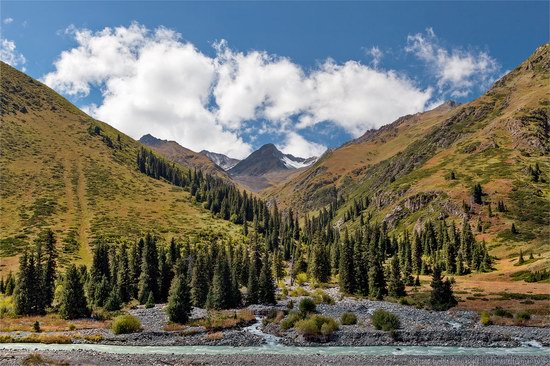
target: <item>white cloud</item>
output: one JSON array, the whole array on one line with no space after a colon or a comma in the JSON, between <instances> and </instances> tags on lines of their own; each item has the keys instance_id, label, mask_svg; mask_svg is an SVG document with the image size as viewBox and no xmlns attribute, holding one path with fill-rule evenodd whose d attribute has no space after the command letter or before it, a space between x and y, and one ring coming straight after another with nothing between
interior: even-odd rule
<instances>
[{"instance_id":1,"label":"white cloud","mask_svg":"<svg viewBox=\"0 0 550 366\"><path fill-rule=\"evenodd\" d=\"M371 64L374 68L378 68L379 65L384 55L383 51L381 51L379 47L375 46L374 46L369 49L365 51L365 54L371 58Z\"/></svg>"},{"instance_id":2,"label":"white cloud","mask_svg":"<svg viewBox=\"0 0 550 366\"><path fill-rule=\"evenodd\" d=\"M285 136L284 151L300 156L318 155L325 150L324 146L308 141L300 134L300 130L327 121L339 126L355 137L360 136L366 129L379 127L407 114L423 111L432 97L432 89L421 89L412 81L398 72L374 69L355 61L349 61L342 64L329 60L310 70L305 70L288 58L272 55L262 51L238 52L229 48L225 40L215 44L215 57L206 56L172 30L161 27L151 31L136 22L128 27L106 28L96 32L85 29L69 28L69 32L78 43L75 47L62 53L54 65L56 70L43 76L44 82L62 93L77 96L87 96L93 87L101 90L104 99L98 104L84 107L88 112L136 138L148 132L160 138L172 139L193 150L207 149L240 158L251 152L251 146L241 138L248 135L248 141L254 141L256 134L277 133ZM382 53L373 51L376 59L382 58Z\"/></svg>"},{"instance_id":3,"label":"white cloud","mask_svg":"<svg viewBox=\"0 0 550 366\"><path fill-rule=\"evenodd\" d=\"M455 48L450 51L441 46L438 38L432 28L428 28L425 34L419 33L407 36L407 42L406 51L412 53L421 60L427 63L428 67L434 72L439 90L444 93L449 93L454 97L463 97L469 95L475 87L487 88L495 79L500 69L499 63L485 52L481 51L466 51L461 49Z\"/></svg>"},{"instance_id":4,"label":"white cloud","mask_svg":"<svg viewBox=\"0 0 550 366\"><path fill-rule=\"evenodd\" d=\"M293 131L289 131L286 135L285 141L283 145L278 146L279 149L285 153L293 155L297 157L308 158L314 156L320 157L327 149L324 145L308 141L300 135Z\"/></svg>"},{"instance_id":5,"label":"white cloud","mask_svg":"<svg viewBox=\"0 0 550 366\"><path fill-rule=\"evenodd\" d=\"M14 19L10 17L5 18L3 19L3 23L7 25L8 24L9 24L13 23Z\"/></svg>"},{"instance_id":6,"label":"white cloud","mask_svg":"<svg viewBox=\"0 0 550 366\"><path fill-rule=\"evenodd\" d=\"M0 41L0 60L1 60L14 67L17 67L26 64L26 59L23 54L17 51L15 42L7 39L2 38ZM23 66L22 70L24 71L25 69Z\"/></svg>"},{"instance_id":7,"label":"white cloud","mask_svg":"<svg viewBox=\"0 0 550 366\"><path fill-rule=\"evenodd\" d=\"M107 121L136 139L149 132L162 139L172 139L189 148L198 151L204 149L220 152L234 157L243 158L251 152L251 148L235 133L223 129L207 106L215 73L214 61L196 50L192 44L181 41L178 34L165 28L159 28L152 32L135 22L129 27L106 28L100 32L72 29L78 46L63 53L55 63L56 70L43 77L45 83L68 95L88 95L91 86L102 87L103 99L100 106L91 105L83 108L96 118Z\"/></svg>"}]
</instances>

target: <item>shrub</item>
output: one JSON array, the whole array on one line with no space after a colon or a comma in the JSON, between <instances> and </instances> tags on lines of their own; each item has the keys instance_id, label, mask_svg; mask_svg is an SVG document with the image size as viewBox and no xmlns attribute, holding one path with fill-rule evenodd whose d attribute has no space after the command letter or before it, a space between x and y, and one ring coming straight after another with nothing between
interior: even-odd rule
<instances>
[{"instance_id":1,"label":"shrub","mask_svg":"<svg viewBox=\"0 0 550 366\"><path fill-rule=\"evenodd\" d=\"M84 339L88 341L96 343L100 342L105 338L100 334L92 334L84 336Z\"/></svg>"},{"instance_id":2,"label":"shrub","mask_svg":"<svg viewBox=\"0 0 550 366\"><path fill-rule=\"evenodd\" d=\"M68 328L70 332L71 331L74 331L76 328L75 324L73 324L71 323Z\"/></svg>"},{"instance_id":3,"label":"shrub","mask_svg":"<svg viewBox=\"0 0 550 366\"><path fill-rule=\"evenodd\" d=\"M296 283L299 285L301 285L307 282L308 282L308 278L307 274L302 272L303 273L298 273L296 277Z\"/></svg>"},{"instance_id":4,"label":"shrub","mask_svg":"<svg viewBox=\"0 0 550 366\"><path fill-rule=\"evenodd\" d=\"M344 312L341 316L340 321L342 325L352 325L357 323L357 318L355 314L350 312Z\"/></svg>"},{"instance_id":5,"label":"shrub","mask_svg":"<svg viewBox=\"0 0 550 366\"><path fill-rule=\"evenodd\" d=\"M284 330L290 329L290 328L294 327L295 323L302 319L302 317L300 313L296 311L291 311L281 322L281 328Z\"/></svg>"},{"instance_id":6,"label":"shrub","mask_svg":"<svg viewBox=\"0 0 550 366\"><path fill-rule=\"evenodd\" d=\"M311 313L316 311L316 305L313 299L309 298L305 298L300 301L299 306L299 310L304 314Z\"/></svg>"},{"instance_id":7,"label":"shrub","mask_svg":"<svg viewBox=\"0 0 550 366\"><path fill-rule=\"evenodd\" d=\"M496 307L493 312L494 315L496 316L509 318L513 318L513 314L509 311L500 307Z\"/></svg>"},{"instance_id":8,"label":"shrub","mask_svg":"<svg viewBox=\"0 0 550 366\"><path fill-rule=\"evenodd\" d=\"M528 312L524 311L520 311L515 314L515 318L518 320L522 321L526 321L531 319L531 315Z\"/></svg>"},{"instance_id":9,"label":"shrub","mask_svg":"<svg viewBox=\"0 0 550 366\"><path fill-rule=\"evenodd\" d=\"M484 311L485 312L481 312L480 317L480 323L485 326L491 325L492 323L492 321L489 313Z\"/></svg>"},{"instance_id":10,"label":"shrub","mask_svg":"<svg viewBox=\"0 0 550 366\"><path fill-rule=\"evenodd\" d=\"M310 339L318 337L322 335L325 339L329 337L332 333L338 329L338 323L332 318L320 315L315 315L310 318L300 321L295 324L295 329L307 339Z\"/></svg>"},{"instance_id":11,"label":"shrub","mask_svg":"<svg viewBox=\"0 0 550 366\"><path fill-rule=\"evenodd\" d=\"M39 321L35 321L33 325L33 331L37 333L40 333L41 331L40 325Z\"/></svg>"},{"instance_id":12,"label":"shrub","mask_svg":"<svg viewBox=\"0 0 550 366\"><path fill-rule=\"evenodd\" d=\"M111 327L114 334L125 334L137 332L141 329L141 324L138 318L131 315L123 315L114 319Z\"/></svg>"},{"instance_id":13,"label":"shrub","mask_svg":"<svg viewBox=\"0 0 550 366\"><path fill-rule=\"evenodd\" d=\"M381 309L377 309L373 314L371 319L374 327L378 330L390 331L398 329L400 326L400 321L398 317L394 314L387 311Z\"/></svg>"},{"instance_id":14,"label":"shrub","mask_svg":"<svg viewBox=\"0 0 550 366\"><path fill-rule=\"evenodd\" d=\"M310 296L310 294L308 291L301 287L297 287L289 293L291 297L308 296Z\"/></svg>"},{"instance_id":15,"label":"shrub","mask_svg":"<svg viewBox=\"0 0 550 366\"><path fill-rule=\"evenodd\" d=\"M327 304L334 304L334 299L329 295L325 292L323 290L317 289L312 295L315 302L318 304L322 303Z\"/></svg>"}]
</instances>

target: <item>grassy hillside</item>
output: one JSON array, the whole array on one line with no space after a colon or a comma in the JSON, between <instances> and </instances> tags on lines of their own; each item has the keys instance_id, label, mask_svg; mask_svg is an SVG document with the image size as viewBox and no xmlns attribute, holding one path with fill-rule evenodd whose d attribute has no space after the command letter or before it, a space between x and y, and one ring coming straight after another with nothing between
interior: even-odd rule
<instances>
[{"instance_id":1,"label":"grassy hillside","mask_svg":"<svg viewBox=\"0 0 550 366\"><path fill-rule=\"evenodd\" d=\"M343 226L345 214L354 201L369 197L373 203L362 213L379 222L386 221L391 229L417 228L428 220L446 218L460 222L466 218L476 230L478 240L486 240L491 253L502 258L516 258L521 247L525 252L548 253L550 232L550 169L548 157L550 146L548 138L550 55L550 44L543 45L527 60L495 84L485 95L470 103L458 106L446 105L429 112L401 118L395 122L376 131L369 131L362 137L330 153L296 179L266 194L278 200L282 206L294 205L304 211L316 210L329 202L337 195L345 197L346 202L339 210L335 223ZM472 191L475 184L481 184L484 194L482 204L473 203ZM541 177L536 182L531 172L538 165ZM506 212L497 212L498 201L504 202ZM545 261L535 259L533 267L541 267ZM352 227L359 225L357 219L345 223ZM517 235L511 232L512 222L519 229Z\"/></svg>"},{"instance_id":2,"label":"grassy hillside","mask_svg":"<svg viewBox=\"0 0 550 366\"><path fill-rule=\"evenodd\" d=\"M36 236L42 228L51 227L56 233L62 254L62 264L72 260L90 262L90 245L98 238L132 239L150 230L167 237L201 232L205 227L215 232L239 235L239 227L212 217L211 213L194 203L187 192L170 184L146 176L137 170L136 157L140 144L106 124L92 119L46 86L7 65L1 63L1 123L0 188L1 202L0 229L0 271L4 272L17 264L17 256Z\"/></svg>"}]
</instances>

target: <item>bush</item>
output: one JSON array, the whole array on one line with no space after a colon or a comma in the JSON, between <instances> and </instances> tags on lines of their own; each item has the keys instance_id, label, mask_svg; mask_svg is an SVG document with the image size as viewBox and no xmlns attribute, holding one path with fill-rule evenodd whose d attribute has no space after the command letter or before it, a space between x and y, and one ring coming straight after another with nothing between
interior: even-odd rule
<instances>
[{"instance_id":1,"label":"bush","mask_svg":"<svg viewBox=\"0 0 550 366\"><path fill-rule=\"evenodd\" d=\"M300 313L296 311L291 311L281 322L281 328L284 330L290 329L290 328L294 327L295 323L302 319L302 317Z\"/></svg>"},{"instance_id":2,"label":"bush","mask_svg":"<svg viewBox=\"0 0 550 366\"><path fill-rule=\"evenodd\" d=\"M114 319L111 327L114 334L125 334L137 332L141 329L141 324L138 318L131 315L123 315Z\"/></svg>"},{"instance_id":3,"label":"bush","mask_svg":"<svg viewBox=\"0 0 550 366\"><path fill-rule=\"evenodd\" d=\"M357 323L357 318L355 314L350 312L344 312L341 316L340 321L342 325L352 325Z\"/></svg>"},{"instance_id":4,"label":"bush","mask_svg":"<svg viewBox=\"0 0 550 366\"><path fill-rule=\"evenodd\" d=\"M69 324L69 328L68 326L69 331L74 331L76 329L76 325L74 324Z\"/></svg>"},{"instance_id":5,"label":"bush","mask_svg":"<svg viewBox=\"0 0 550 366\"><path fill-rule=\"evenodd\" d=\"M318 304L322 303L327 304L334 304L334 299L329 295L325 292L323 290L317 289L312 295L315 302Z\"/></svg>"},{"instance_id":6,"label":"bush","mask_svg":"<svg viewBox=\"0 0 550 366\"><path fill-rule=\"evenodd\" d=\"M40 333L41 331L40 325L39 321L35 321L33 325L33 331L37 333Z\"/></svg>"},{"instance_id":7,"label":"bush","mask_svg":"<svg viewBox=\"0 0 550 366\"><path fill-rule=\"evenodd\" d=\"M489 313L484 311L485 312L481 312L480 317L480 323L485 326L491 325L492 323L492 321Z\"/></svg>"},{"instance_id":8,"label":"bush","mask_svg":"<svg viewBox=\"0 0 550 366\"><path fill-rule=\"evenodd\" d=\"M520 311L515 314L515 318L518 320L522 321L526 321L531 319L531 315L528 312L524 311Z\"/></svg>"},{"instance_id":9,"label":"bush","mask_svg":"<svg viewBox=\"0 0 550 366\"><path fill-rule=\"evenodd\" d=\"M302 273L297 274L296 279L296 283L299 285L301 285L307 282L308 282L308 278L307 274L302 272Z\"/></svg>"},{"instance_id":10,"label":"bush","mask_svg":"<svg viewBox=\"0 0 550 366\"><path fill-rule=\"evenodd\" d=\"M500 307L496 307L493 312L494 315L496 316L509 318L513 318L513 314L509 311Z\"/></svg>"},{"instance_id":11,"label":"bush","mask_svg":"<svg viewBox=\"0 0 550 366\"><path fill-rule=\"evenodd\" d=\"M313 299L309 298L305 298L300 301L299 306L299 310L304 314L311 313L316 311L316 305Z\"/></svg>"},{"instance_id":12,"label":"bush","mask_svg":"<svg viewBox=\"0 0 550 366\"><path fill-rule=\"evenodd\" d=\"M400 322L399 318L395 315L387 311L381 309L377 309L373 314L371 319L374 327L378 330L390 331L398 329L400 326Z\"/></svg>"},{"instance_id":13,"label":"bush","mask_svg":"<svg viewBox=\"0 0 550 366\"><path fill-rule=\"evenodd\" d=\"M315 315L308 319L298 321L295 325L295 329L307 339L314 339L323 336L327 339L332 333L338 329L338 323L333 319L329 317L319 315Z\"/></svg>"}]
</instances>

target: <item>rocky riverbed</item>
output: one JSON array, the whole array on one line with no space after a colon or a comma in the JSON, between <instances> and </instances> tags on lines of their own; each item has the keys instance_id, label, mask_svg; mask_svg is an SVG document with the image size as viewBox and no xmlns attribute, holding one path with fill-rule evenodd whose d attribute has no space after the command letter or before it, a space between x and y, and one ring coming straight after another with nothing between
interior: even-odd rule
<instances>
[{"instance_id":1,"label":"rocky riverbed","mask_svg":"<svg viewBox=\"0 0 550 366\"><path fill-rule=\"evenodd\" d=\"M204 326L187 327L183 329L170 331L165 330L168 321L162 304L146 310L142 307L130 310L131 314L139 318L143 327L142 332L115 336L109 329L96 329L43 333L51 335L62 335L71 337L74 343L91 343L89 335L102 335L99 343L114 345L145 346L170 346L203 345L230 346L260 346L272 341L291 346L331 346L412 345L486 347L550 346L550 328L510 326L483 326L479 323L477 314L473 312L458 311L436 312L390 302L362 300L350 298L346 298L336 301L334 305L322 304L317 306L318 313L339 319L343 312L353 312L359 321L353 325L343 325L323 344L307 341L293 329L283 331L277 322L252 328L240 327L218 331L209 331ZM384 309L400 317L401 328L394 332L387 332L376 330L371 323L371 315L377 309ZM283 311L287 309L286 301L274 306L251 305L248 309L261 318L274 311ZM203 318L208 313L203 309L193 308L192 318ZM26 332L0 334L20 338L32 333ZM293 298L296 304L301 298Z\"/></svg>"}]
</instances>

